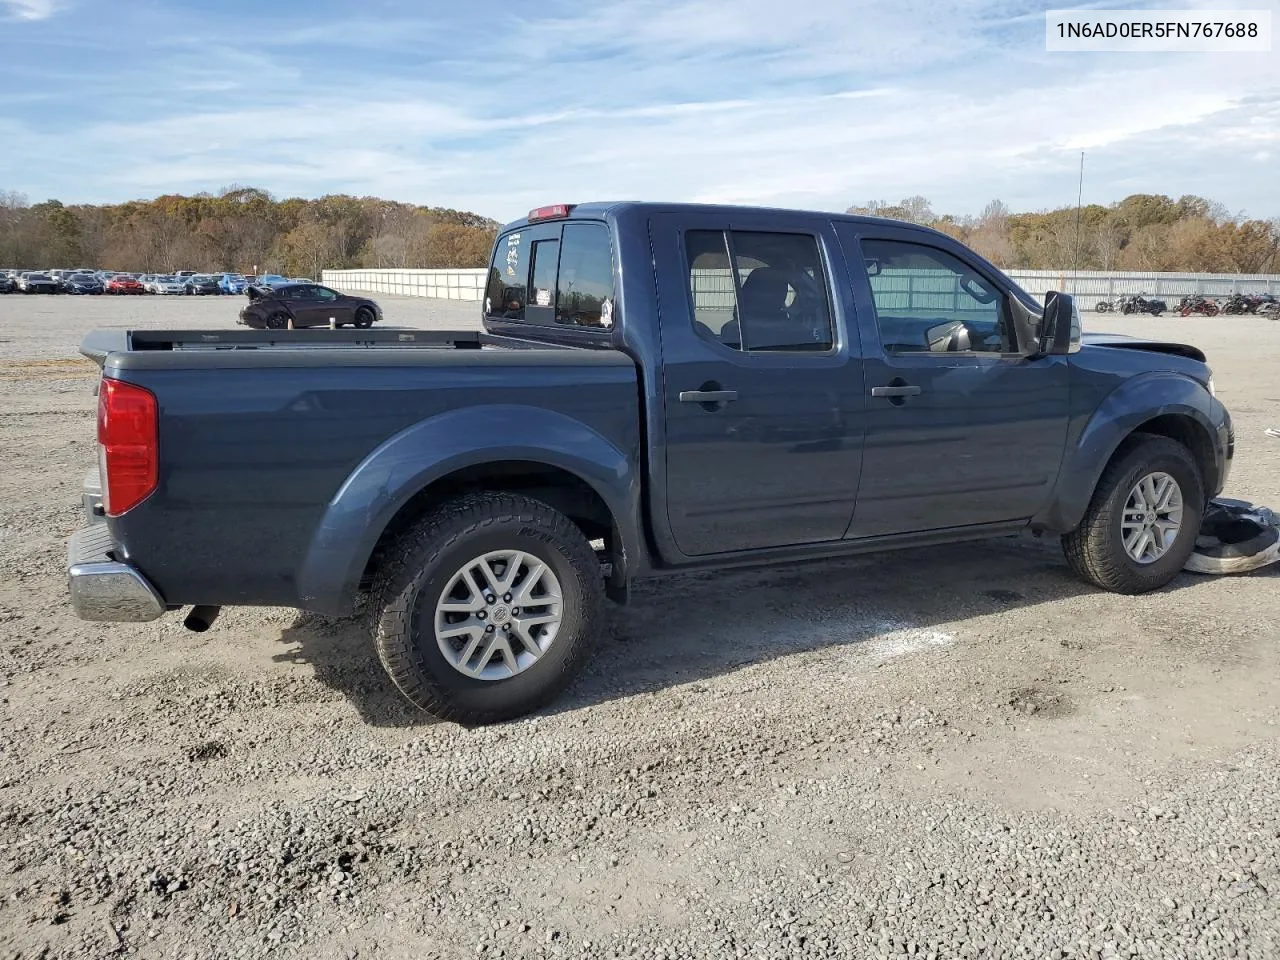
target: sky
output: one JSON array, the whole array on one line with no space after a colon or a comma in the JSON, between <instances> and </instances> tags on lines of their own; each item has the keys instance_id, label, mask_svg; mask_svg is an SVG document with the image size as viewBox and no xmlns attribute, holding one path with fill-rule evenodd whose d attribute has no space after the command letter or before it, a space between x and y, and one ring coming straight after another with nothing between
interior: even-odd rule
<instances>
[{"instance_id":1,"label":"sky","mask_svg":"<svg viewBox=\"0 0 1280 960\"><path fill-rule=\"evenodd\" d=\"M924 195L938 211L972 215L996 197L1016 211L1073 205L1084 150L1084 201L1107 204L1132 193L1199 194L1253 217L1280 217L1280 44L1270 53L1046 53L1043 4L1010 0L463 0L443 4L434 0L0 0L0 191L19 191L31 201L112 202L251 184L282 197L345 193L472 210L504 222L546 203L621 199L743 203L840 210L856 203ZM1177 7L1270 9L1280 32L1280 0L1200 0ZM1172 2L1076 3L1076 7L1172 7Z\"/></svg>"}]
</instances>

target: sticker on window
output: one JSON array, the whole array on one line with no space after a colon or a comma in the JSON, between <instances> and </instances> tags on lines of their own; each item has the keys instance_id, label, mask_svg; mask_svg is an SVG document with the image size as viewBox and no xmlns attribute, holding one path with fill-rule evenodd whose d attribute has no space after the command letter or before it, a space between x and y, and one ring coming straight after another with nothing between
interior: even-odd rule
<instances>
[{"instance_id":1,"label":"sticker on window","mask_svg":"<svg viewBox=\"0 0 1280 960\"><path fill-rule=\"evenodd\" d=\"M535 292L535 301L537 306L551 306L551 291L548 289L537 289Z\"/></svg>"},{"instance_id":2,"label":"sticker on window","mask_svg":"<svg viewBox=\"0 0 1280 960\"><path fill-rule=\"evenodd\" d=\"M519 247L521 236L518 232L508 236L507 241L508 248L506 256L506 272L509 277L516 277L519 258Z\"/></svg>"},{"instance_id":3,"label":"sticker on window","mask_svg":"<svg viewBox=\"0 0 1280 960\"><path fill-rule=\"evenodd\" d=\"M601 304L600 325L605 329L611 329L613 324L612 313L613 311L611 299L605 298Z\"/></svg>"}]
</instances>

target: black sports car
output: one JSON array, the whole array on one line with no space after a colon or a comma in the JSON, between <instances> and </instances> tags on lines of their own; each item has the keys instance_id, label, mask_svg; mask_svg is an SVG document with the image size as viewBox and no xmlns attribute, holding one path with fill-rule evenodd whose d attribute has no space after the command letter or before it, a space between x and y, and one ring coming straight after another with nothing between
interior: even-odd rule
<instances>
[{"instance_id":1,"label":"black sports car","mask_svg":"<svg viewBox=\"0 0 1280 960\"><path fill-rule=\"evenodd\" d=\"M278 329L323 326L336 326L353 325L359 328L370 328L374 322L382 319L382 311L376 302L367 298L346 295L317 284L287 284L274 287L252 285L245 291L250 301L240 312L238 322L253 328Z\"/></svg>"}]
</instances>

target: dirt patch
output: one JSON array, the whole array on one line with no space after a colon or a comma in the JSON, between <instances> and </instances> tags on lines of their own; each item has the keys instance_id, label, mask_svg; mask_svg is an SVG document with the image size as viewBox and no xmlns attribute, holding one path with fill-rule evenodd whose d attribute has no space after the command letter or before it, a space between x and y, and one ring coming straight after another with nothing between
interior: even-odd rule
<instances>
[{"instance_id":1,"label":"dirt patch","mask_svg":"<svg viewBox=\"0 0 1280 960\"><path fill-rule=\"evenodd\" d=\"M1011 692L1006 703L1015 713L1026 716L1035 716L1045 719L1054 719L1069 715L1075 711L1075 705L1065 693L1050 691L1035 687L1024 687Z\"/></svg>"},{"instance_id":2,"label":"dirt patch","mask_svg":"<svg viewBox=\"0 0 1280 960\"><path fill-rule=\"evenodd\" d=\"M226 744L220 741L206 741L188 748L186 752L187 759L193 762L202 762L223 759L229 755L230 749Z\"/></svg>"}]
</instances>

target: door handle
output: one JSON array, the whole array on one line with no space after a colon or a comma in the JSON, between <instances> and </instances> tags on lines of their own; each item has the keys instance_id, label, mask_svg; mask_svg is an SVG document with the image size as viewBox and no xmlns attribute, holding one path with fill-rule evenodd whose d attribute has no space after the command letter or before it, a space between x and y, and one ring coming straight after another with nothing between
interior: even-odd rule
<instances>
[{"instance_id":1,"label":"door handle","mask_svg":"<svg viewBox=\"0 0 1280 960\"><path fill-rule=\"evenodd\" d=\"M734 401L738 399L738 392L734 390L691 390L679 392L678 396L679 402L696 403L709 403L713 404Z\"/></svg>"},{"instance_id":2,"label":"door handle","mask_svg":"<svg viewBox=\"0 0 1280 960\"><path fill-rule=\"evenodd\" d=\"M920 386L912 385L890 385L873 387L870 392L872 397L885 398L901 398L920 395L923 391Z\"/></svg>"}]
</instances>

